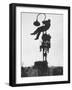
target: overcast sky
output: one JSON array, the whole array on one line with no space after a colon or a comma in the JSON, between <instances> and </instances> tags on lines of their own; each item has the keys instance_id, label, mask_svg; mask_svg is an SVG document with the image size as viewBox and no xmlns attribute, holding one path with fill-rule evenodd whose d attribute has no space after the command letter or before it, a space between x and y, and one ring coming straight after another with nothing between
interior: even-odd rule
<instances>
[{"instance_id":1,"label":"overcast sky","mask_svg":"<svg viewBox=\"0 0 72 90\"><path fill-rule=\"evenodd\" d=\"M21 42L22 48L22 59L21 61L23 66L29 66L34 65L34 62L37 61L42 61L43 59L42 52L40 52L39 47L41 43L41 34L39 40L34 40L36 36L30 35L30 33L34 32L37 28L37 27L33 25L33 23L36 19L36 17L38 13L24 13L26 12L22 13L21 14L22 21L21 19L22 26L21 24L22 28L22 44ZM49 30L46 32L49 33L51 36L51 47L48 54L47 59L49 66L62 66L63 64L63 15L55 14L46 14L46 20L49 19L51 19L51 26ZM41 24L42 25L41 21L42 22L44 18L44 15L40 15L39 18L38 18Z\"/></svg>"}]
</instances>

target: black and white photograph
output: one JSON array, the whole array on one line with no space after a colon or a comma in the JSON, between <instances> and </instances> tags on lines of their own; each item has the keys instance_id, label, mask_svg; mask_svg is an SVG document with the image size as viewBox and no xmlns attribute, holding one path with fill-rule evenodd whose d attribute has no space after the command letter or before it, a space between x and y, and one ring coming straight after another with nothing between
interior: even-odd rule
<instances>
[{"instance_id":1,"label":"black and white photograph","mask_svg":"<svg viewBox=\"0 0 72 90\"><path fill-rule=\"evenodd\" d=\"M14 57L10 63L11 67L10 65L12 72L9 73L12 74L10 77L10 80L15 81L13 83L10 81L10 85L14 86L23 85L35 85L61 83L66 83L70 82L70 76L69 78L70 68L69 66L70 62L69 53L70 47L69 49L70 37L70 25L69 27L70 19L70 7L58 6L35 5L17 4L11 4L10 7L11 12L10 13L11 24L10 28L12 31L13 32L9 34L12 35L11 39L13 43L12 46L12 52L10 57L14 56ZM12 70L12 66L15 69L13 70ZM11 76L13 75L13 77ZM11 78L12 77L12 80Z\"/></svg>"},{"instance_id":2,"label":"black and white photograph","mask_svg":"<svg viewBox=\"0 0 72 90\"><path fill-rule=\"evenodd\" d=\"M28 13L22 12L21 15L22 23L21 21L22 27L22 36L21 34L22 38L22 53L21 70L21 77L25 77L40 76L46 76L59 75L63 75L63 15L61 14L56 14L40 13Z\"/></svg>"}]
</instances>

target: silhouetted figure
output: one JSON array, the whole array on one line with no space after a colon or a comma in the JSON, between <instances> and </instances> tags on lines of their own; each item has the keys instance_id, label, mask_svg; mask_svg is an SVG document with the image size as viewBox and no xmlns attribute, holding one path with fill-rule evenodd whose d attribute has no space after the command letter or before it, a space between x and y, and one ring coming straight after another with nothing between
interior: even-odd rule
<instances>
[{"instance_id":1,"label":"silhouetted figure","mask_svg":"<svg viewBox=\"0 0 72 90\"><path fill-rule=\"evenodd\" d=\"M37 34L36 38L34 39L37 40L38 39L41 33L42 32L43 32L47 31L50 27L50 19L47 20L42 22L43 24L44 25L39 27L32 33L30 34L33 35Z\"/></svg>"},{"instance_id":2,"label":"silhouetted figure","mask_svg":"<svg viewBox=\"0 0 72 90\"><path fill-rule=\"evenodd\" d=\"M49 48L51 47L50 42L51 37L50 34L43 34L42 37L42 43L40 47L40 51L43 50L43 61L47 61L47 53L49 53ZM45 58L45 59L44 60L44 58Z\"/></svg>"}]
</instances>

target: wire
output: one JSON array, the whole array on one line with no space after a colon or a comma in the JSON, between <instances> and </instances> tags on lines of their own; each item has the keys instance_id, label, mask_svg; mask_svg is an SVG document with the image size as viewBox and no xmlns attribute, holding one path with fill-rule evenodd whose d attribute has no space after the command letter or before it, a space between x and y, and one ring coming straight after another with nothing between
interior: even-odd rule
<instances>
[{"instance_id":1,"label":"wire","mask_svg":"<svg viewBox=\"0 0 72 90\"><path fill-rule=\"evenodd\" d=\"M44 15L44 21L46 19L46 15L47 14L43 13L39 13L36 18L36 20L38 20L38 16L40 16L42 14Z\"/></svg>"}]
</instances>

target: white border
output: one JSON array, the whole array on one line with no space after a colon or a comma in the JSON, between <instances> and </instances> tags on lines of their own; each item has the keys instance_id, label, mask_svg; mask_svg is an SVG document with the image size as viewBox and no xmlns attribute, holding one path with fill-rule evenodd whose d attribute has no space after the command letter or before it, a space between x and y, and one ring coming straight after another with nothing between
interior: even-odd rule
<instances>
[{"instance_id":1,"label":"white border","mask_svg":"<svg viewBox=\"0 0 72 90\"><path fill-rule=\"evenodd\" d=\"M44 8L46 9L41 8L37 8L25 7L18 7L17 5L16 10L16 84L31 83L42 82L46 82L61 81L67 81L68 79L68 11L64 9L50 9L46 8L48 9ZM21 14L20 13L22 12L32 12L47 13L52 13L63 14L63 40L64 38L63 42L64 41L63 43L64 47L63 45L64 52L63 57L64 55L64 60L63 73L65 73L61 76L53 76L47 77L49 76L43 77L33 77L21 78L21 43L20 45L21 41L21 20L20 16Z\"/></svg>"}]
</instances>

